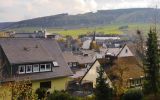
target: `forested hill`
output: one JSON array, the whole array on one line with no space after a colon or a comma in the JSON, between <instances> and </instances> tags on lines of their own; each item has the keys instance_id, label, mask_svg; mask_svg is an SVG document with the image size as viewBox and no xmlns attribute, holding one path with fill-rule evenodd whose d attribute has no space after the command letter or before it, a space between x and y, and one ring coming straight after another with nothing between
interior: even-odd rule
<instances>
[{"instance_id":1,"label":"forested hill","mask_svg":"<svg viewBox=\"0 0 160 100\"><path fill-rule=\"evenodd\" d=\"M5 28L11 28L28 27L40 27L45 28L49 27L58 28L67 28L86 27L90 27L100 25L118 24L131 23L146 23L153 22L154 18L155 18L154 15L160 16L160 9L156 10L151 8L133 8L131 9L126 9L108 10L102 10L95 12L97 13L91 13L93 12L82 14L74 15L62 14L50 16L42 17L26 20L21 21L13 23L12 23L9 25L5 26ZM157 17L157 20L160 20L160 17ZM3 24L1 22L1 26L0 28L1 28ZM4 29L4 26L3 27Z\"/></svg>"}]
</instances>

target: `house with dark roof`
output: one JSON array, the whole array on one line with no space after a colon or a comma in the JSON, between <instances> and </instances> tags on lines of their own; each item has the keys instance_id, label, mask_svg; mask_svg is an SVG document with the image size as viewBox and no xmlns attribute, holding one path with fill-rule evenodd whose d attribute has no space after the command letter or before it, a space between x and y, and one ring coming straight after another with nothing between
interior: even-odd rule
<instances>
[{"instance_id":1,"label":"house with dark roof","mask_svg":"<svg viewBox=\"0 0 160 100\"><path fill-rule=\"evenodd\" d=\"M17 81L21 81L25 79L29 79L32 83L32 88L34 91L38 88L46 88L50 90L48 91L61 90L65 90L67 84L70 79L69 78L72 74L71 70L68 66L63 56L60 48L58 44L55 40L51 39L39 38L1 38L0 41L0 70L1 68L0 75L0 80L1 84L5 84L9 82Z\"/></svg>"},{"instance_id":2,"label":"house with dark roof","mask_svg":"<svg viewBox=\"0 0 160 100\"><path fill-rule=\"evenodd\" d=\"M46 30L37 30L33 32L13 32L13 31L5 33L8 34L8 37L17 38L45 38L45 35L49 33L46 32Z\"/></svg>"},{"instance_id":3,"label":"house with dark roof","mask_svg":"<svg viewBox=\"0 0 160 100\"><path fill-rule=\"evenodd\" d=\"M134 55L130 49L127 45L126 43L124 46L119 48L120 47L116 48L107 48L106 55L105 53L106 56L109 55L121 58L122 57L130 57L134 56Z\"/></svg>"},{"instance_id":4,"label":"house with dark roof","mask_svg":"<svg viewBox=\"0 0 160 100\"><path fill-rule=\"evenodd\" d=\"M76 58L76 57L72 52L66 51L64 52L63 53L64 58L68 64L70 68L77 68L79 64L77 59Z\"/></svg>"},{"instance_id":5,"label":"house with dark roof","mask_svg":"<svg viewBox=\"0 0 160 100\"><path fill-rule=\"evenodd\" d=\"M95 88L96 84L96 80L98 76L97 69L98 68L103 66L101 65L105 66L103 65L107 65L107 61L104 59L98 59L94 61L94 62L89 68L84 75L80 80L81 85L82 84L85 84L86 82L89 83L87 82L92 82L92 84L93 86L91 87ZM104 73L104 77L107 79L106 82L109 83L109 84L111 88L112 86L111 82L106 73Z\"/></svg>"},{"instance_id":6,"label":"house with dark roof","mask_svg":"<svg viewBox=\"0 0 160 100\"><path fill-rule=\"evenodd\" d=\"M96 79L98 76L97 72L97 68L102 67L103 67L105 71L105 75L108 83L109 83L110 87L112 87L116 82L118 83L120 78L122 78L123 81L122 84L125 88L129 88L138 87L142 86L144 77L144 72L139 63L136 59L135 57L131 57L115 58L116 57L110 58L110 57L106 59L99 59L95 60L95 61L92 65L80 80L80 83L83 84L88 81L92 82L94 88L96 84ZM122 75L122 71L123 69L123 73ZM112 58L112 63L111 61Z\"/></svg>"}]
</instances>

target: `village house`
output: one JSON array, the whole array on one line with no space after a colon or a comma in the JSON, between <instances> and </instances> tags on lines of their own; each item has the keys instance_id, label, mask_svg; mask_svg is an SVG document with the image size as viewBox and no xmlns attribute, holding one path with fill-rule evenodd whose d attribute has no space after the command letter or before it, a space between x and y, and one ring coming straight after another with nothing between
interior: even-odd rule
<instances>
[{"instance_id":1,"label":"village house","mask_svg":"<svg viewBox=\"0 0 160 100\"><path fill-rule=\"evenodd\" d=\"M122 57L127 57L134 56L134 55L130 49L127 45L126 43L123 47L113 48L107 48L106 54L104 55L108 56L106 55L111 55L119 58Z\"/></svg>"},{"instance_id":2,"label":"village house","mask_svg":"<svg viewBox=\"0 0 160 100\"><path fill-rule=\"evenodd\" d=\"M135 87L139 87L142 86L144 77L144 72L136 58L135 58L133 54L132 56L130 51L129 50L129 54L126 55L126 48L127 50L129 49L125 46L124 45L123 49L119 50L121 51L115 55L107 55L106 58L98 59L95 61L85 74L80 81L81 84L84 84L85 81L89 81L93 83L93 88L95 87L97 75L97 68L99 67L103 67L105 71L106 77L107 75L107 80L111 86L116 82L120 80L118 79L121 78L123 79L123 86L127 88ZM128 54L128 51L127 52Z\"/></svg>"},{"instance_id":3,"label":"village house","mask_svg":"<svg viewBox=\"0 0 160 100\"><path fill-rule=\"evenodd\" d=\"M106 59L97 59L97 61L96 59L92 65L91 65L82 78L81 77L80 83L83 84L90 82L92 83L93 87L94 89L96 84L96 79L98 76L97 69L98 67L102 67L103 64L103 66L108 64ZM107 80L107 84L108 82L111 88L112 86L111 82L106 73L104 73L105 75L103 76L105 76Z\"/></svg>"},{"instance_id":4,"label":"village house","mask_svg":"<svg viewBox=\"0 0 160 100\"><path fill-rule=\"evenodd\" d=\"M78 68L79 64L75 56L72 52L66 51L64 51L63 54L64 58L68 64L70 68L75 69L73 68Z\"/></svg>"},{"instance_id":5,"label":"village house","mask_svg":"<svg viewBox=\"0 0 160 100\"><path fill-rule=\"evenodd\" d=\"M72 71L71 70L68 66L63 56L60 48L58 44L55 40L42 38L1 38L0 41L0 60L1 74L0 72L1 77L0 78L1 86L3 86L3 84L7 84L9 82L17 81L21 81L25 79L29 79L31 81L32 85L31 84L33 91L34 91L39 88L45 88L50 89L47 91L61 90L65 90L71 75L72 75ZM6 91L8 87L4 87ZM10 98L11 99L6 99L8 100L12 99ZM0 92L4 92L2 91L0 91Z\"/></svg>"},{"instance_id":6,"label":"village house","mask_svg":"<svg viewBox=\"0 0 160 100\"><path fill-rule=\"evenodd\" d=\"M18 32L10 31L6 32L7 36L7 37L18 38L44 38L47 36L44 36L50 34L45 30L37 30L33 32Z\"/></svg>"}]
</instances>

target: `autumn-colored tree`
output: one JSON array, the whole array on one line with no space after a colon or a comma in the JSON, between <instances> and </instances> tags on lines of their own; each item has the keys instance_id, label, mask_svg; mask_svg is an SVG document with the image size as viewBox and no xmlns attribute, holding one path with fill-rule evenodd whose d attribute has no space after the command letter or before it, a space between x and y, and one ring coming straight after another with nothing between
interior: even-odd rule
<instances>
[{"instance_id":1,"label":"autumn-colored tree","mask_svg":"<svg viewBox=\"0 0 160 100\"><path fill-rule=\"evenodd\" d=\"M126 66L126 64L124 63L119 64L118 61L114 64L117 66L114 66L109 69L108 68L107 74L108 72L108 76L112 81L113 79L112 84L114 88L115 93L118 100L125 92L126 92L127 88L124 84L124 80L125 82L124 77L124 73L129 70Z\"/></svg>"},{"instance_id":2,"label":"autumn-colored tree","mask_svg":"<svg viewBox=\"0 0 160 100\"><path fill-rule=\"evenodd\" d=\"M10 85L9 85L12 91L12 100L37 100L37 95L36 94L32 92L31 82L28 80L22 80L24 81L19 81L11 82Z\"/></svg>"}]
</instances>

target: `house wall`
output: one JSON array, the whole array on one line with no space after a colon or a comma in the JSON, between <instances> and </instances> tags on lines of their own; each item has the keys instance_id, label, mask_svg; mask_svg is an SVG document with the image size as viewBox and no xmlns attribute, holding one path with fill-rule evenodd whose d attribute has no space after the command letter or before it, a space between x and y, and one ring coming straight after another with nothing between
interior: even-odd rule
<instances>
[{"instance_id":1,"label":"house wall","mask_svg":"<svg viewBox=\"0 0 160 100\"><path fill-rule=\"evenodd\" d=\"M97 68L100 67L100 64L97 60L93 65L91 69L90 68L87 74L86 74L82 81L89 81L93 82L93 88L95 88L96 82L96 78L98 77ZM106 73L105 76L107 76Z\"/></svg>"},{"instance_id":2,"label":"house wall","mask_svg":"<svg viewBox=\"0 0 160 100\"><path fill-rule=\"evenodd\" d=\"M135 56L133 54L127 46L126 45L118 56L119 57L124 57Z\"/></svg>"},{"instance_id":3,"label":"house wall","mask_svg":"<svg viewBox=\"0 0 160 100\"><path fill-rule=\"evenodd\" d=\"M98 61L96 61L92 67L88 72L85 77L84 77L82 81L86 81L85 80L93 82L93 87L95 87L96 83L96 79L98 75L96 70L97 70L98 67L100 67L100 65Z\"/></svg>"},{"instance_id":4,"label":"house wall","mask_svg":"<svg viewBox=\"0 0 160 100\"><path fill-rule=\"evenodd\" d=\"M51 89L49 89L49 91L60 90L65 90L68 83L71 79L69 77L66 77L62 78L58 78L50 80L47 80L35 81L32 82L32 87L33 91L36 91L36 89L40 88L40 82L52 81L51 82Z\"/></svg>"},{"instance_id":5,"label":"house wall","mask_svg":"<svg viewBox=\"0 0 160 100\"><path fill-rule=\"evenodd\" d=\"M11 72L11 67L9 62L4 52L0 46L0 68L2 69L0 74L0 78L2 79L3 78L10 77L12 73ZM0 80L0 81L1 81L1 80Z\"/></svg>"},{"instance_id":6,"label":"house wall","mask_svg":"<svg viewBox=\"0 0 160 100\"><path fill-rule=\"evenodd\" d=\"M89 81L93 82L93 88L95 88L96 82L96 78L98 77L97 68L101 66L99 62L97 61L96 61L91 68L91 70L90 68L88 72L82 80L83 81ZM109 82L110 87L112 87L111 82L109 79L109 77L108 79L106 73L105 76L106 77L108 82Z\"/></svg>"},{"instance_id":7,"label":"house wall","mask_svg":"<svg viewBox=\"0 0 160 100\"><path fill-rule=\"evenodd\" d=\"M32 89L34 93L39 87L40 89L40 82L52 81L51 82L51 89L48 90L51 92L55 90L65 90L68 84L68 83L71 79L68 77L62 77L64 78L59 78L48 80L34 81L32 81ZM7 83L6 83L2 85L0 85L0 100L11 100L11 95L12 97L11 93L12 95L11 89Z\"/></svg>"}]
</instances>

